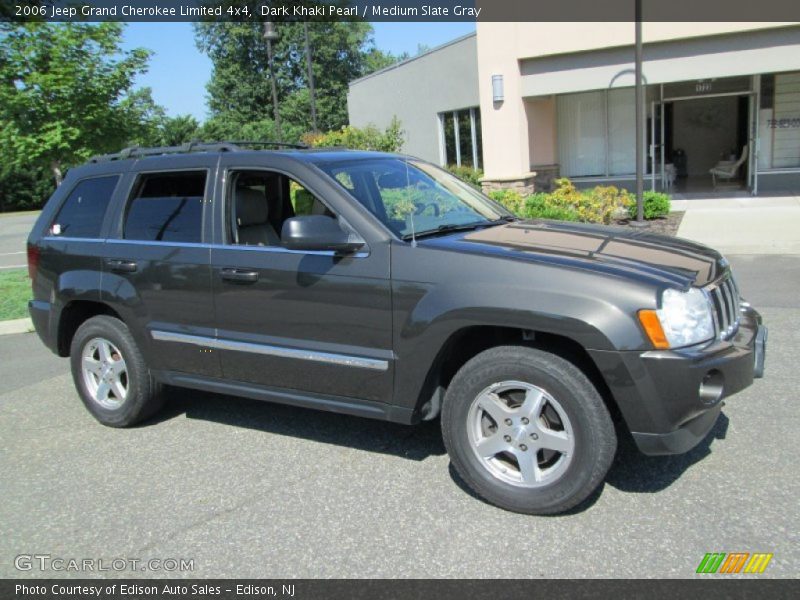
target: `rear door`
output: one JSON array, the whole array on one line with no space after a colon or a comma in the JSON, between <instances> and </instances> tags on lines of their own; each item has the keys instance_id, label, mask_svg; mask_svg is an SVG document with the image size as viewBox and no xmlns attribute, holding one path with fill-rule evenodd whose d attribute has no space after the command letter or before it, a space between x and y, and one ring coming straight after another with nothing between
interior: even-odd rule
<instances>
[{"instance_id":1,"label":"rear door","mask_svg":"<svg viewBox=\"0 0 800 600\"><path fill-rule=\"evenodd\" d=\"M45 342L55 350L59 325L57 315L71 301L98 301L102 280L104 239L111 222L113 200L124 180L123 169L118 165L106 164L96 166L87 174L85 169L70 173L42 212L32 230L28 243L34 246L39 255L37 268L32 282L33 292L32 314L37 331Z\"/></svg>"},{"instance_id":2,"label":"rear door","mask_svg":"<svg viewBox=\"0 0 800 600\"><path fill-rule=\"evenodd\" d=\"M321 395L389 402L394 372L392 344L389 240L374 233L342 198L344 192L307 165L278 156L261 154L222 156L220 168L227 186L217 194L216 242L211 254L212 275L219 351L225 378L274 388L303 391ZM279 237L282 222L296 213L323 214L345 221L368 242L356 255L336 256L332 251L292 251L258 232L259 225L269 226ZM236 195L244 185L250 198L257 192L270 205L267 211L250 210L245 221L236 215ZM236 227L245 225L250 235L237 239ZM263 245L250 241L264 239Z\"/></svg>"},{"instance_id":3,"label":"rear door","mask_svg":"<svg viewBox=\"0 0 800 600\"><path fill-rule=\"evenodd\" d=\"M114 229L105 246L103 292L111 306L118 305L134 323L152 369L213 376L221 375L218 357L209 347L191 342L214 336L214 315L210 276L210 201L214 193L218 156L189 155L139 161L127 179L127 193L116 217Z\"/></svg>"}]
</instances>

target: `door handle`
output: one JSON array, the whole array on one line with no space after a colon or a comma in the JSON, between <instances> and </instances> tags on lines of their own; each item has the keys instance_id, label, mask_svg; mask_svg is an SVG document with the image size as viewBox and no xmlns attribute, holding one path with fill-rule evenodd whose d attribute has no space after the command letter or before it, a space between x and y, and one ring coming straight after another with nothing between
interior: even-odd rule
<instances>
[{"instance_id":1,"label":"door handle","mask_svg":"<svg viewBox=\"0 0 800 600\"><path fill-rule=\"evenodd\" d=\"M221 277L225 280L240 283L255 283L258 279L259 275L257 271L246 270L242 270L235 268L223 268L221 271Z\"/></svg>"},{"instance_id":2,"label":"door handle","mask_svg":"<svg viewBox=\"0 0 800 600\"><path fill-rule=\"evenodd\" d=\"M118 272L135 272L137 269L137 264L135 261L131 261L118 259L107 259L105 263L111 271Z\"/></svg>"}]
</instances>

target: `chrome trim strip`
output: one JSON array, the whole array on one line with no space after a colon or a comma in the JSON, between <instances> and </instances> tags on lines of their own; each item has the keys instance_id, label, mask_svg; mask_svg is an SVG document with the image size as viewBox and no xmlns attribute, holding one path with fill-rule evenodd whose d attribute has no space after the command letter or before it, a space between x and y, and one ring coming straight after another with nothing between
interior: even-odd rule
<instances>
[{"instance_id":1,"label":"chrome trim strip","mask_svg":"<svg viewBox=\"0 0 800 600\"><path fill-rule=\"evenodd\" d=\"M298 349L271 345L220 339L160 330L152 330L151 334L154 340L183 343L218 349L245 352L302 360L306 360L330 364L383 371L388 370L388 361L363 357L326 352Z\"/></svg>"},{"instance_id":2,"label":"chrome trim strip","mask_svg":"<svg viewBox=\"0 0 800 600\"><path fill-rule=\"evenodd\" d=\"M125 244L136 245L159 246L184 247L201 248L205 248L209 246L209 244L205 244L201 242L175 242L152 240L154 241L144 240L123 239L115 238L110 238L105 241L110 244Z\"/></svg>"},{"instance_id":3,"label":"chrome trim strip","mask_svg":"<svg viewBox=\"0 0 800 600\"><path fill-rule=\"evenodd\" d=\"M343 258L364 258L369 256L369 252L362 251L350 254L343 254L332 251L314 251L294 250L286 248L274 246L254 246L226 244L208 244L207 246L213 249L238 250L256 251L276 253L305 255L328 256L335 256Z\"/></svg>"},{"instance_id":4,"label":"chrome trim strip","mask_svg":"<svg viewBox=\"0 0 800 600\"><path fill-rule=\"evenodd\" d=\"M111 244L126 244L152 246L160 246L217 249L257 251L276 253L306 255L329 256L338 256L344 258L364 258L369 256L369 252L363 251L351 254L338 254L333 251L313 251L295 250L274 246L250 246L244 245L176 242L162 241L132 240L113 238L104 239L100 238L76 238L64 236L44 236L42 240L52 241L105 242Z\"/></svg>"},{"instance_id":5,"label":"chrome trim strip","mask_svg":"<svg viewBox=\"0 0 800 600\"><path fill-rule=\"evenodd\" d=\"M741 299L734 279L729 273L703 288L712 307L712 312L717 339L724 341L733 338L739 328L741 319L739 314Z\"/></svg>"},{"instance_id":6,"label":"chrome trim strip","mask_svg":"<svg viewBox=\"0 0 800 600\"><path fill-rule=\"evenodd\" d=\"M59 236L48 235L42 237L42 241L59 241L80 242L101 243L107 241L102 238L85 238L81 237Z\"/></svg>"}]
</instances>

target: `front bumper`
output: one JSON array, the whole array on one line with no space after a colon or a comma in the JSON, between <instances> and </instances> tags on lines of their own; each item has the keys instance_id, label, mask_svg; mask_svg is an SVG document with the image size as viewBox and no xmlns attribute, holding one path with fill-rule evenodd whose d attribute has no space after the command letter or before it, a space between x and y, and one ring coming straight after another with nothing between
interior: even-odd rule
<instances>
[{"instance_id":1,"label":"front bumper","mask_svg":"<svg viewBox=\"0 0 800 600\"><path fill-rule=\"evenodd\" d=\"M733 339L726 341L716 341L702 348L637 352L594 351L590 353L601 371L640 450L649 455L677 454L686 452L701 442L715 424L725 399L751 385L753 378L763 376L767 332L760 315L754 310L748 307L743 309L739 328Z\"/></svg>"}]
</instances>

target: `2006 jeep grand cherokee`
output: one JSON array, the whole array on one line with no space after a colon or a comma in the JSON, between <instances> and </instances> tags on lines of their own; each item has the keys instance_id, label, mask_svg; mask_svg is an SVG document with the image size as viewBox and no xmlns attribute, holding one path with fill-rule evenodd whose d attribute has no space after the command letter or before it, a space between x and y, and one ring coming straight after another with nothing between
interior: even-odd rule
<instances>
[{"instance_id":1,"label":"2006 jeep grand cherokee","mask_svg":"<svg viewBox=\"0 0 800 600\"><path fill-rule=\"evenodd\" d=\"M147 418L162 406L164 383L410 424L440 417L444 442L457 472L474 491L498 506L525 513L557 513L578 505L601 483L613 459L617 442L613 414L646 454L683 453L697 444L715 424L724 398L750 385L762 373L766 332L758 313L740 298L727 261L715 251L698 244L637 231L545 221L523 221L434 165L406 156L336 150L250 150L227 144L121 151L70 171L36 222L27 245L33 288L30 310L38 335L53 352L70 358L75 385L88 410L103 424L122 428Z\"/></svg>"}]
</instances>

